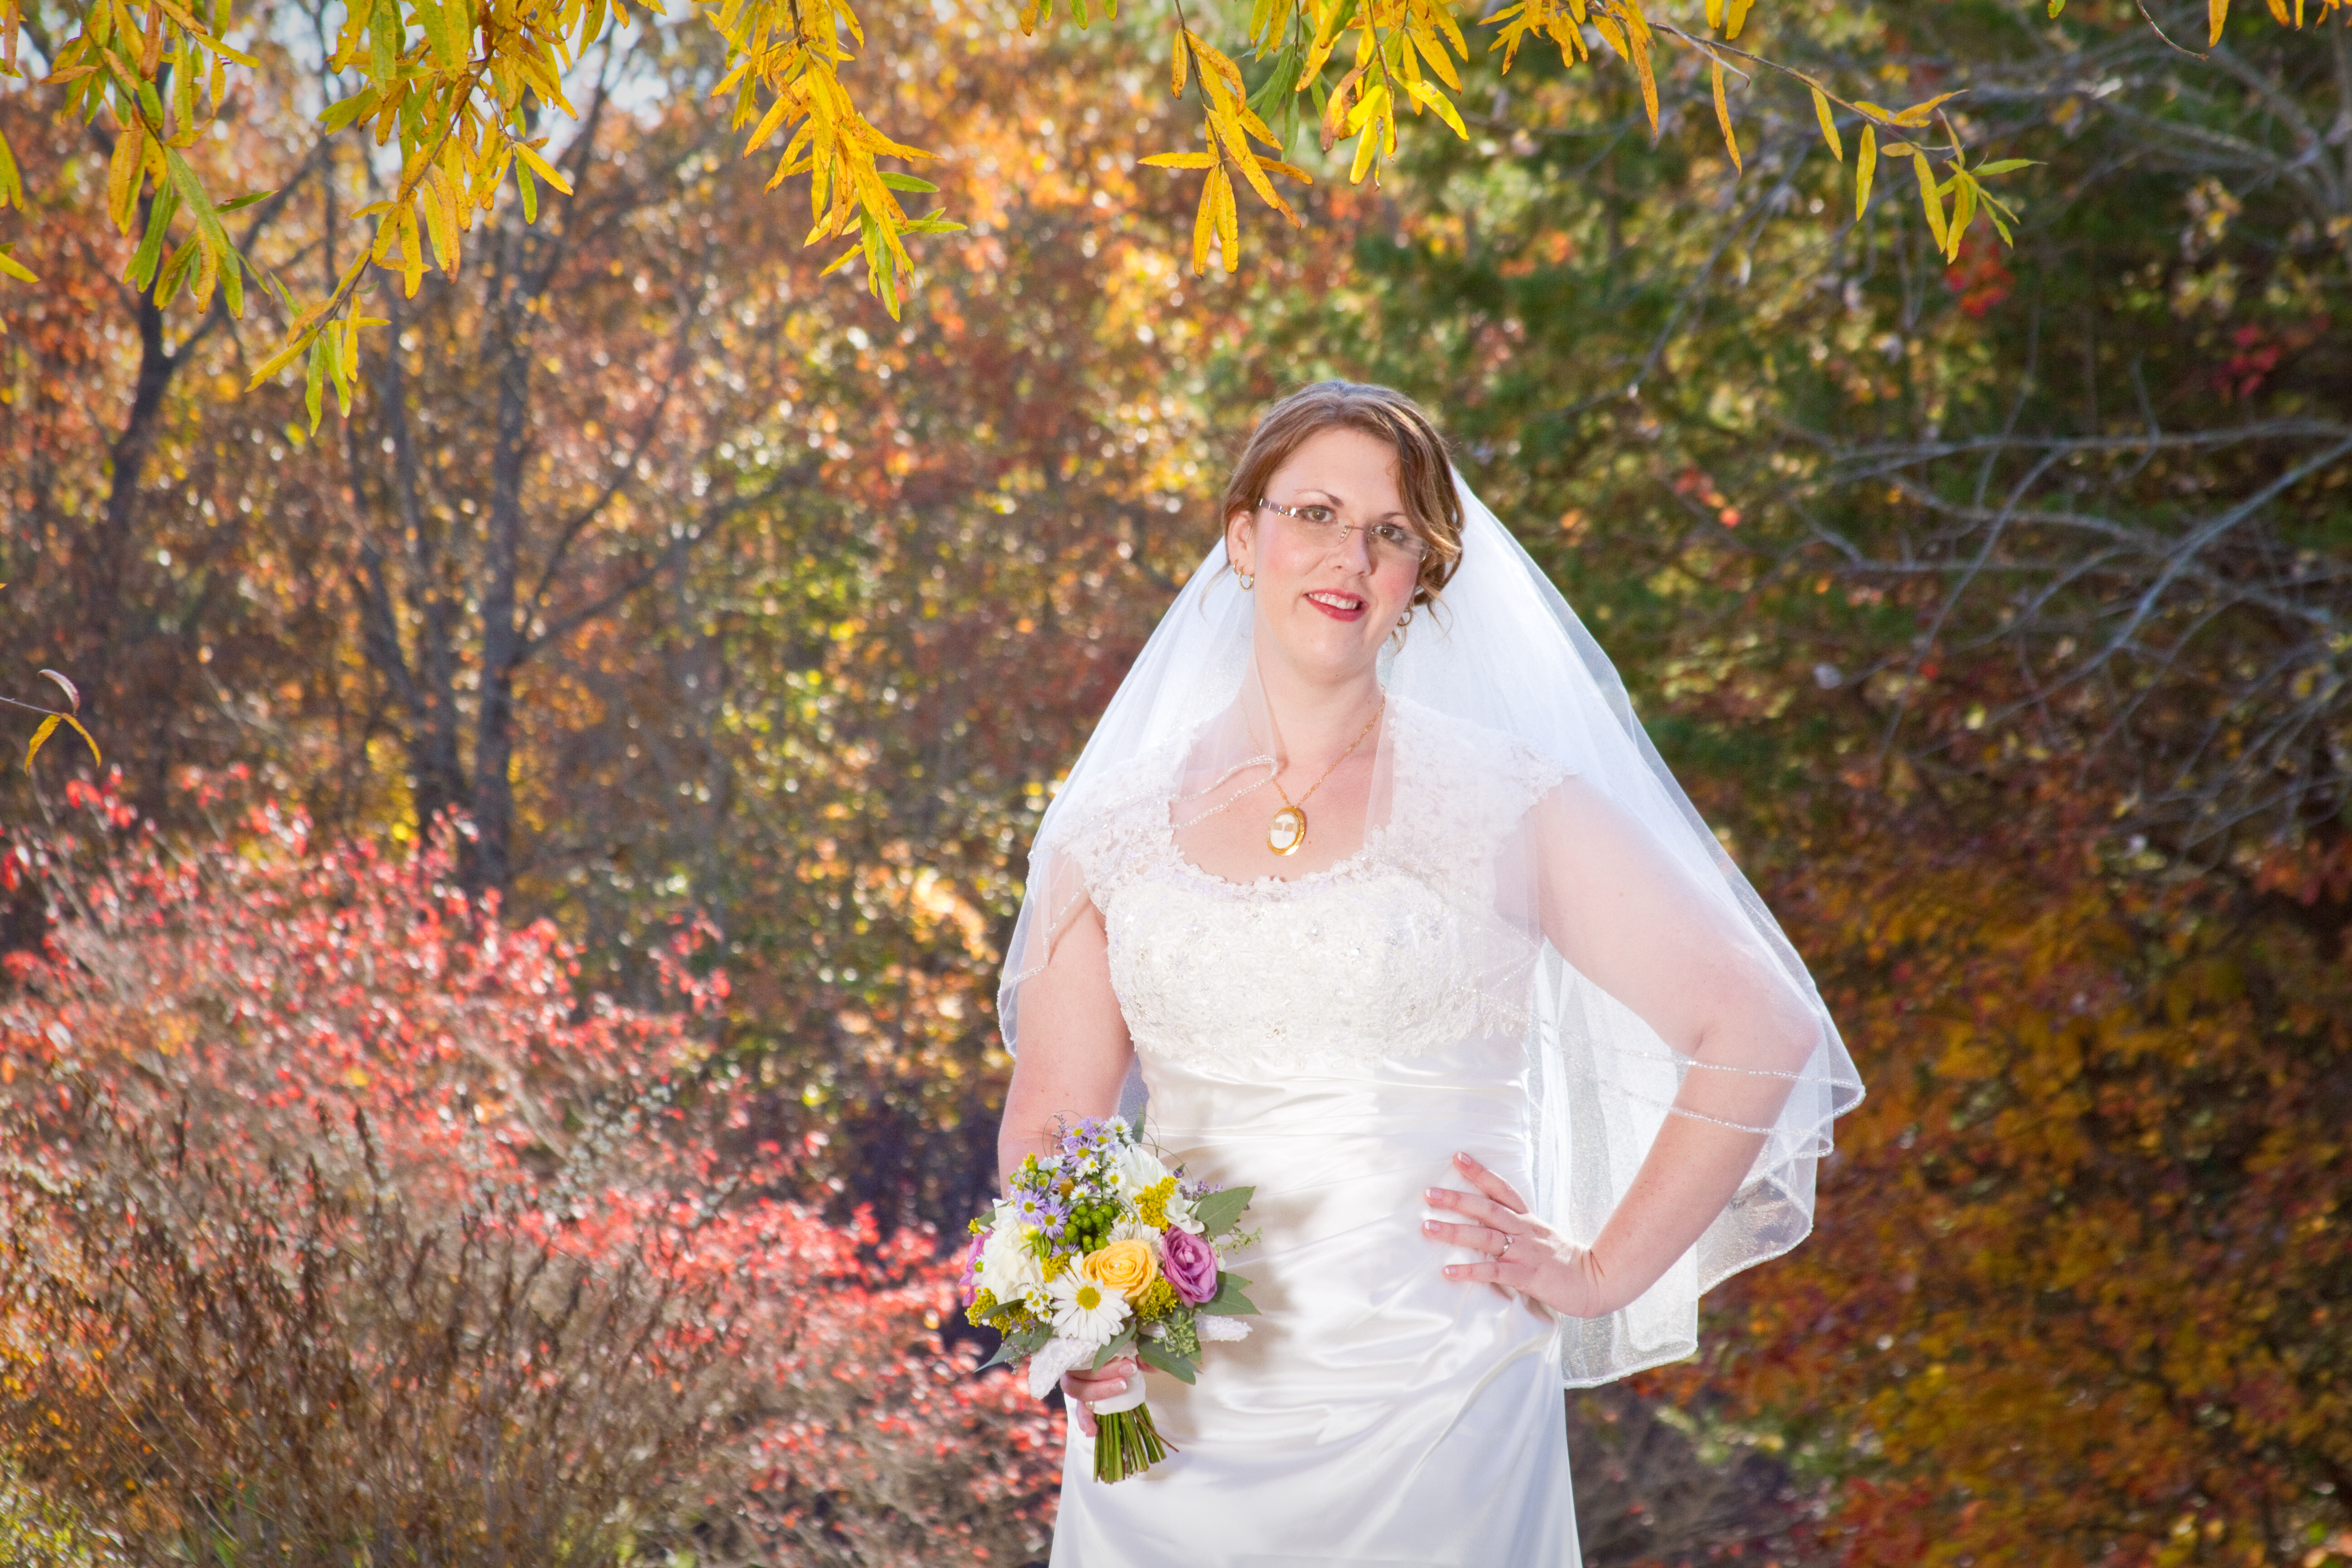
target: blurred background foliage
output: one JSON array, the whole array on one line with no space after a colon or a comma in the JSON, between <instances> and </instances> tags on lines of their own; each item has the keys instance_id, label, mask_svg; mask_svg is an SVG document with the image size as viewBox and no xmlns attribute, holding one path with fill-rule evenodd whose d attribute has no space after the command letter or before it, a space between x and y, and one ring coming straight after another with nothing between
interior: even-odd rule
<instances>
[{"instance_id":1,"label":"blurred background foliage","mask_svg":"<svg viewBox=\"0 0 2352 1568\"><path fill-rule=\"evenodd\" d=\"M1416 137L1380 187L1351 188L1314 158L1303 233L1268 232L1240 275L1190 275L1191 195L1135 159L1185 135L1149 37L1119 27L1016 47L1009 16L948 5L874 24L897 68L887 122L950 155L935 174L968 233L932 238L901 321L808 256L702 101L717 52L690 28L640 27L583 94L576 197L471 237L467 268L404 301L350 416L310 433L294 392L236 393L266 345L184 302L166 313L111 280L129 248L103 214L106 148L0 94L0 116L44 203L24 233L43 280L0 297L0 561L7 669L70 671L130 805L190 842L235 834L181 777L238 768L332 837L413 847L433 811L463 808L478 827L455 873L513 918L552 921L593 990L661 1008L660 953L698 918L730 982L702 1070L834 1220L953 1230L987 1189L1004 1078L992 988L1036 817L1139 643L1214 534L1211 502L1257 405L1320 375L1390 382L1437 410L1470 479L1553 574L1623 669L1654 736L1812 962L1872 1088L1824 1175L1822 1233L1721 1292L1706 1361L1570 1406L1594 1563L1751 1556L1860 1564L2320 1564L2352 1561L2352 1293L2347 658L2352 658L2352 35L2238 16L2205 56L2201 6L1881 0L1759 16L1772 55L1894 102L1955 88L1970 144L2023 159L2015 248L1973 240L1948 265L1907 191L1857 219L1802 99L1735 92L1746 166L1734 176L1696 67L1665 75L1657 145L1631 83L1578 82L1533 51L1463 95L1470 141ZM286 0L265 30L274 51L208 151L278 196L236 215L238 243L331 281L337 221L375 177L352 140L317 133L316 14ZM62 748L0 786L19 841L61 818ZM15 884L5 940L29 951L52 919L41 880Z\"/></svg>"}]
</instances>

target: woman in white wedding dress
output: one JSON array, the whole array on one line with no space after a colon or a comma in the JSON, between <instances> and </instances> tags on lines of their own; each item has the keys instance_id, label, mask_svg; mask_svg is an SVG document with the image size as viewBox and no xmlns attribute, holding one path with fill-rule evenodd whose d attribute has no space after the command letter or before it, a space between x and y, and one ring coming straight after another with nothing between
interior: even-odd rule
<instances>
[{"instance_id":1,"label":"woman in white wedding dress","mask_svg":"<svg viewBox=\"0 0 2352 1568\"><path fill-rule=\"evenodd\" d=\"M1233 1262L1262 1311L1247 1341L1211 1347L1196 1385L1150 1378L1153 1418L1176 1451L1143 1475L1109 1486L1092 1479L1088 1409L1142 1373L1128 1361L1064 1380L1074 1419L1053 1559L1056 1568L1305 1568L1343 1563L1567 1568L1579 1563L1560 1392L1692 1352L1699 1293L1727 1274L1794 1246L1811 1227L1814 1166L1861 1085L1801 964L1650 748L1607 661L1532 563L1455 477L1427 418L1400 394L1334 382L1295 394L1263 417L1224 496L1225 532L1147 646L1041 826L1001 1008L1017 1061L999 1144L1006 1169L1047 1142L1058 1122L1113 1113L1135 1068L1148 1092L1146 1135L1192 1175L1257 1189L1246 1221L1263 1238Z\"/></svg>"}]
</instances>

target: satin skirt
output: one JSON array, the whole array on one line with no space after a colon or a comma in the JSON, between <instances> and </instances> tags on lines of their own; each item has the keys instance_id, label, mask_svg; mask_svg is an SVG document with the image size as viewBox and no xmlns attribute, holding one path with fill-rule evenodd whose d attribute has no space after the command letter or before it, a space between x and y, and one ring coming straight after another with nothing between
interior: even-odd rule
<instances>
[{"instance_id":1,"label":"satin skirt","mask_svg":"<svg viewBox=\"0 0 2352 1568\"><path fill-rule=\"evenodd\" d=\"M1512 1043L1482 1061L1460 1057L1373 1062L1339 1075L1206 1071L1141 1053L1150 1096L1146 1132L1191 1175L1257 1189L1244 1221L1263 1240L1227 1260L1261 1311L1247 1341L1206 1344L1196 1385L1147 1372L1151 1415L1176 1451L1144 1474L1108 1486L1092 1479L1093 1444L1071 1425L1052 1568L1326 1568L1341 1563L1444 1568L1571 1568L1579 1563L1556 1337L1548 1314L1496 1288L1446 1280L1440 1268L1473 1255L1433 1242L1420 1230L1431 1185L1465 1186L1450 1158L1464 1150L1529 1191L1528 1109Z\"/></svg>"}]
</instances>

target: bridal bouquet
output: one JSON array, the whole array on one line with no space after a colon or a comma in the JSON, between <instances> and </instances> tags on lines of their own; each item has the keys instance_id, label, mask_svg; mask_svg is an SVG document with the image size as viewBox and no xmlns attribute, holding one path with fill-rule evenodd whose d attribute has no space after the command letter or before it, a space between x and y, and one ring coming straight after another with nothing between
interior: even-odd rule
<instances>
[{"instance_id":1,"label":"bridal bouquet","mask_svg":"<svg viewBox=\"0 0 2352 1568\"><path fill-rule=\"evenodd\" d=\"M1026 1360L1030 1391L1041 1398L1067 1371L1097 1368L1128 1353L1191 1384L1204 1342L1246 1338L1250 1325L1237 1320L1258 1310L1242 1292L1249 1281L1224 1270L1222 1255L1255 1239L1234 1229L1254 1188L1211 1189L1167 1169L1125 1120L1084 1121L1065 1133L1050 1157L1029 1156L1009 1180L1010 1194L970 1227L974 1235L967 1258L968 1321L1001 1331L1004 1341L989 1365ZM1116 1481L1147 1469L1169 1451L1151 1419L1139 1379L1129 1394L1092 1405L1097 1424L1095 1473L1098 1480Z\"/></svg>"}]
</instances>

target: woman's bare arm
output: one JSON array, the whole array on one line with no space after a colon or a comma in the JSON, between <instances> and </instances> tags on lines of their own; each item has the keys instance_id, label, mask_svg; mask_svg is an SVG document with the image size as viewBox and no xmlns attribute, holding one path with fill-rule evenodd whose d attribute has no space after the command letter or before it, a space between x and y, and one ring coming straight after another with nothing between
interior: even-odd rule
<instances>
[{"instance_id":1,"label":"woman's bare arm","mask_svg":"<svg viewBox=\"0 0 2352 1568\"><path fill-rule=\"evenodd\" d=\"M1055 1134L1056 1123L1114 1115L1134 1051L1108 973L1106 927L1091 900L1084 904L1056 943L1045 969L1024 983L1020 997L1019 1049L999 1134L1000 1175L1008 1175L1028 1154L1044 1151ZM1107 1398L1123 1390L1139 1369L1133 1357L1121 1357L1097 1370L1066 1374L1061 1383L1074 1419L1089 1437L1097 1428L1087 1401Z\"/></svg>"},{"instance_id":2,"label":"woman's bare arm","mask_svg":"<svg viewBox=\"0 0 2352 1568\"><path fill-rule=\"evenodd\" d=\"M1117 1112L1119 1092L1133 1058L1132 1046L1109 976L1106 932L1100 914L1090 900L1082 904L1059 939L1045 969L1021 987L1018 1052L999 1133L1000 1174L1011 1173L1027 1154L1043 1151L1055 1135L1056 1122L1109 1116Z\"/></svg>"}]
</instances>

